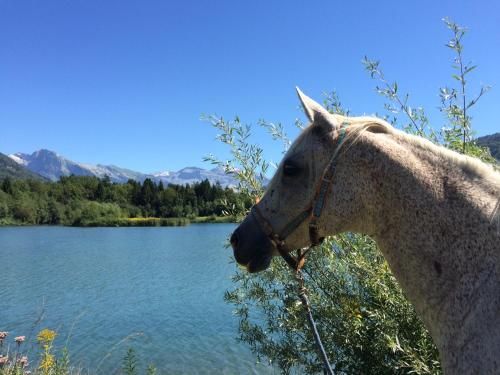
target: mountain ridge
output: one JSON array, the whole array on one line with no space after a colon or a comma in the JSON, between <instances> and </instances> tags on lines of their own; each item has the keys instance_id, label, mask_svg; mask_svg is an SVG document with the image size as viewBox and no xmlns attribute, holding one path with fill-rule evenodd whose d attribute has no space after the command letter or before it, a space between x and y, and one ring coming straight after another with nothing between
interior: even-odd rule
<instances>
[{"instance_id":1,"label":"mountain ridge","mask_svg":"<svg viewBox=\"0 0 500 375\"><path fill-rule=\"evenodd\" d=\"M22 165L21 165L7 155L0 153L0 179L7 178L5 177L14 178L26 179L28 178L40 180L45 180L45 178L29 170Z\"/></svg>"},{"instance_id":2,"label":"mountain ridge","mask_svg":"<svg viewBox=\"0 0 500 375\"><path fill-rule=\"evenodd\" d=\"M492 156L498 161L500 162L500 132L476 138L477 145L478 144L484 147L488 147Z\"/></svg>"},{"instance_id":3,"label":"mountain ridge","mask_svg":"<svg viewBox=\"0 0 500 375\"><path fill-rule=\"evenodd\" d=\"M69 159L53 151L45 149L40 149L30 154L18 152L7 156L20 167L23 167L32 172L52 181L57 181L62 176L76 175L81 176L93 176L101 178L108 176L112 182L125 183L130 179L142 182L147 178L157 182L162 182L165 184L176 184L180 185L196 183L206 179L213 184L219 183L224 187L235 187L238 183L233 177L226 175L221 168L206 169L192 166L183 168L177 171L171 171L167 170L151 173L145 173L131 170L114 165L92 164L76 162Z\"/></svg>"}]
</instances>

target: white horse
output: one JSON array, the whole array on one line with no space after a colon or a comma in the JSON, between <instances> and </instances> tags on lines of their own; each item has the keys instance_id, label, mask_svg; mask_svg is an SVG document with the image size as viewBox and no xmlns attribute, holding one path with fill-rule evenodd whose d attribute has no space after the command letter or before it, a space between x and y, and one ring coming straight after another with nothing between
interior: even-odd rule
<instances>
[{"instance_id":1,"label":"white horse","mask_svg":"<svg viewBox=\"0 0 500 375\"><path fill-rule=\"evenodd\" d=\"M382 120L370 117L347 117L331 114L299 91L299 96L311 124L302 133L289 149L262 198L231 236L235 259L252 273L268 268L272 256L317 243L323 237L347 231L367 234L375 239L406 295L429 330L438 348L445 374L500 374L500 229L499 225L500 175L490 167L476 160L435 145L424 139L398 131Z\"/></svg>"}]
</instances>

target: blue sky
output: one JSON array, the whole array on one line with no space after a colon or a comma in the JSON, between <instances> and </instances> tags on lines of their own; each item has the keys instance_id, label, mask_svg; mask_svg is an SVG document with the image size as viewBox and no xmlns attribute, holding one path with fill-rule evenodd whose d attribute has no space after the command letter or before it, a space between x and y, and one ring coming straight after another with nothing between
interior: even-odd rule
<instances>
[{"instance_id":1,"label":"blue sky","mask_svg":"<svg viewBox=\"0 0 500 375\"><path fill-rule=\"evenodd\" d=\"M452 83L450 66L453 55L444 45L450 34L440 19L447 16L471 29L465 39L465 57L480 66L471 77L471 92L477 91L481 83L494 86L472 113L478 136L500 131L498 112L500 101L500 4L497 0L479 1L284 1L116 1L76 0L46 1L0 0L0 153L29 152L42 148L54 150L73 160L90 163L113 164L145 172L179 168L194 165L203 166L202 157L211 152L225 158L228 152L214 140L216 132L200 120L200 115L213 113L230 118L238 114L245 122L254 123L261 118L287 125L293 138L297 133L292 124L295 118L302 117L294 91L296 85L313 98L321 100L323 91L337 90L344 104L355 114L371 114L382 111L382 100L374 92L375 84L363 70L361 60L364 55L380 60L387 78L398 81L401 90L411 92L411 105L425 107L434 126L440 129L444 120L438 109L438 87ZM280 145L269 140L263 132L257 130L253 139L264 147L268 158L279 161Z\"/></svg>"}]
</instances>

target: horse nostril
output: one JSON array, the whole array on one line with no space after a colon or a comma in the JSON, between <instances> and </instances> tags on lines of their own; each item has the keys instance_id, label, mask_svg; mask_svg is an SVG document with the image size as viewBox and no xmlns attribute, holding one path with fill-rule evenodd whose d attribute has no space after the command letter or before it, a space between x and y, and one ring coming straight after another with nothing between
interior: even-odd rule
<instances>
[{"instance_id":1,"label":"horse nostril","mask_svg":"<svg viewBox=\"0 0 500 375\"><path fill-rule=\"evenodd\" d=\"M232 244L233 249L236 249L238 245L239 240L238 237L237 230L235 230L232 234L230 240L231 246Z\"/></svg>"}]
</instances>

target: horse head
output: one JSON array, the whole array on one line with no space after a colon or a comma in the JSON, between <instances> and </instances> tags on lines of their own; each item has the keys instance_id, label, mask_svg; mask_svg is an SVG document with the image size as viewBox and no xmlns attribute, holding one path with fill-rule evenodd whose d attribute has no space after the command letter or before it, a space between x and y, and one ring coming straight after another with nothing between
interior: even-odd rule
<instances>
[{"instance_id":1,"label":"horse head","mask_svg":"<svg viewBox=\"0 0 500 375\"><path fill-rule=\"evenodd\" d=\"M254 207L250 213L232 234L231 241L236 261L247 268L248 272L257 272L265 269L269 266L273 256L319 243L326 235L330 235L334 227L338 227L343 215L346 211L345 202L354 202L352 193L356 189L345 189L346 178L339 177L346 173L346 169L341 166L338 160L346 139L345 134L348 130L342 116L331 114L324 108L297 89L298 95L310 123L290 147L269 184L264 195ZM327 199L331 190L336 190L336 196L342 195L342 199ZM332 204L336 205L337 214L332 217ZM348 210L354 209L352 203Z\"/></svg>"}]
</instances>

